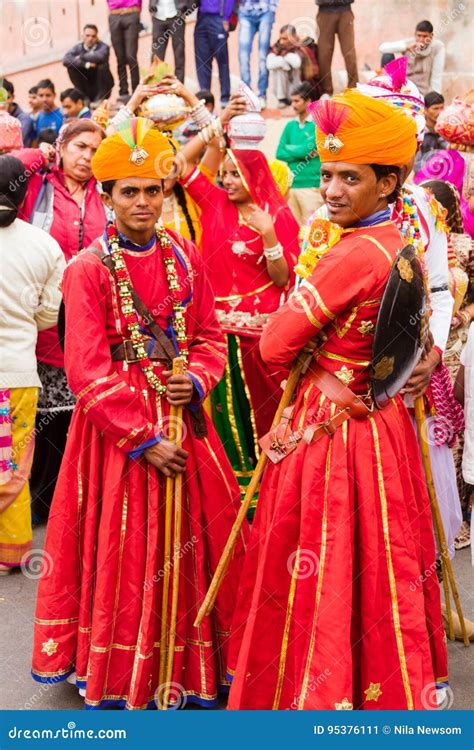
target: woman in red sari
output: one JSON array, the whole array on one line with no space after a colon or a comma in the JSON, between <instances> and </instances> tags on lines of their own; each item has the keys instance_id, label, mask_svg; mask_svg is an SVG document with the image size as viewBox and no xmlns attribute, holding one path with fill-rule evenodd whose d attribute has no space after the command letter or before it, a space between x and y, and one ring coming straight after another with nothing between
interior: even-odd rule
<instances>
[{"instance_id":1,"label":"woman in red sari","mask_svg":"<svg viewBox=\"0 0 474 750\"><path fill-rule=\"evenodd\" d=\"M259 350L259 340L268 315L279 307L286 297L293 278L293 269L298 253L298 225L290 209L279 192L263 153L256 149L257 139L246 148L225 149L221 170L222 189L216 185L194 164L205 148L207 137L198 135L183 147L181 155L189 166L181 183L201 211L202 236L201 244L204 263L214 291L217 315L227 337L228 362L223 379L214 391L212 397L214 422L244 493L259 454L258 440L268 431L281 395L281 383L285 376L285 368L268 367L262 360ZM200 105L196 97L175 79L164 79L163 87L170 86L193 107ZM232 115L240 112L240 100L236 98L220 118L224 126Z\"/></svg>"},{"instance_id":2,"label":"woman in red sari","mask_svg":"<svg viewBox=\"0 0 474 750\"><path fill-rule=\"evenodd\" d=\"M316 106L318 149L322 160L321 189L331 221L313 224L314 240L319 232L321 259L290 301L272 315L260 341L263 360L271 367L289 366L299 352L323 329L326 336L300 384L287 431L288 455L279 463L267 466L241 581L230 646L229 672L234 675L229 700L230 709L416 709L436 707L436 687L446 685L447 667L430 507L415 433L401 396L395 397L383 411L374 407L369 388L373 338L381 298L397 252L404 246L403 237L391 222L388 206L399 186L400 167L416 152L415 125L398 110L352 91Z\"/></svg>"},{"instance_id":3,"label":"woman in red sari","mask_svg":"<svg viewBox=\"0 0 474 750\"><path fill-rule=\"evenodd\" d=\"M40 682L58 682L69 677L83 692L88 709L114 705L134 709L161 706L167 683L171 690L170 703L176 707L188 700L207 706L216 705L218 689L224 686L227 645L243 550L240 544L213 619L198 628L192 624L239 507L239 489L210 420L195 431L192 414L222 375L225 363L225 342L215 315L210 289L198 251L191 243L157 225L163 200L163 180L174 157L166 139L139 117L125 131L104 140L91 164L106 193L103 202L116 213L116 222L66 268L63 285L66 314L65 361L68 382L77 399L50 514L45 549L45 564L38 591L33 658L33 677ZM169 564L165 560L165 478L183 473L182 535L172 557L171 570L180 560L176 637L170 684L160 680L163 581ZM161 327L167 346L187 359L185 375L173 375L167 369L154 321ZM167 440L175 418L170 416L170 405L184 407L182 449ZM150 312L141 311L131 292L130 283Z\"/></svg>"}]
</instances>

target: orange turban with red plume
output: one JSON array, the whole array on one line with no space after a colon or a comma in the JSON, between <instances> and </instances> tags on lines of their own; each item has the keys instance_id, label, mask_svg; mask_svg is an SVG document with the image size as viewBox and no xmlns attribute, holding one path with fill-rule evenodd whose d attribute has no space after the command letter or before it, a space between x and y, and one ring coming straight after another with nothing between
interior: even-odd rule
<instances>
[{"instance_id":1,"label":"orange turban with red plume","mask_svg":"<svg viewBox=\"0 0 474 750\"><path fill-rule=\"evenodd\" d=\"M413 120L406 117L403 111L383 101L374 99L364 95L353 89L349 89L342 95L336 96L329 100L319 101L310 106L310 111L317 127L317 149L322 162L340 161L357 164L372 164L396 166L403 166L409 163L416 151L416 126Z\"/></svg>"}]
</instances>

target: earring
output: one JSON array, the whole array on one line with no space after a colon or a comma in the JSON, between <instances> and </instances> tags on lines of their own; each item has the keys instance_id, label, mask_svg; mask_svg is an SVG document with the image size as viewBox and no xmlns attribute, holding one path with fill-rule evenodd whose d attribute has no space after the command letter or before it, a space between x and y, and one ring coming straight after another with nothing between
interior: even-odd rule
<instances>
[{"instance_id":1,"label":"earring","mask_svg":"<svg viewBox=\"0 0 474 750\"><path fill-rule=\"evenodd\" d=\"M381 199L386 197L385 194L381 194L380 197Z\"/></svg>"}]
</instances>

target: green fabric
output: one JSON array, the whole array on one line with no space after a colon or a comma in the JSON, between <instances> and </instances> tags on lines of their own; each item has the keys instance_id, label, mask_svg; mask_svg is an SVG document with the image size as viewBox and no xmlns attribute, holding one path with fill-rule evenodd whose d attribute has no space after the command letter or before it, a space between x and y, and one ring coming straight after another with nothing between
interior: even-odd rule
<instances>
[{"instance_id":1,"label":"green fabric","mask_svg":"<svg viewBox=\"0 0 474 750\"><path fill-rule=\"evenodd\" d=\"M257 460L255 453L255 438L252 426L251 409L247 396L238 358L238 343L234 335L227 335L228 351L228 363L223 377L211 393L212 411L213 421L217 431L236 476L243 498ZM253 517L257 496L255 494L249 514L249 520Z\"/></svg>"},{"instance_id":2,"label":"green fabric","mask_svg":"<svg viewBox=\"0 0 474 750\"><path fill-rule=\"evenodd\" d=\"M314 122L307 120L302 127L298 118L287 123L281 137L276 153L276 158L287 163L289 167L295 175L292 187L297 188L320 187L320 176L321 162L316 151L315 132L315 126Z\"/></svg>"}]
</instances>

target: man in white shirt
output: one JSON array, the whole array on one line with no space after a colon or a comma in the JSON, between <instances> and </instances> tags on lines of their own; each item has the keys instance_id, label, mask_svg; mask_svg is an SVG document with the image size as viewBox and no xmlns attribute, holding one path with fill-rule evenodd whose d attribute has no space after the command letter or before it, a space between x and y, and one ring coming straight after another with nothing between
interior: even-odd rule
<instances>
[{"instance_id":1,"label":"man in white shirt","mask_svg":"<svg viewBox=\"0 0 474 750\"><path fill-rule=\"evenodd\" d=\"M187 0L150 0L149 10L152 16L153 31L152 58L156 56L164 60L169 39L171 36L175 61L175 76L184 83L185 59L185 25L186 17L191 14L198 5L197 1Z\"/></svg>"},{"instance_id":2,"label":"man in white shirt","mask_svg":"<svg viewBox=\"0 0 474 750\"><path fill-rule=\"evenodd\" d=\"M426 19L417 24L414 37L393 42L385 42L380 45L379 50L383 56L382 64L384 65L397 54L406 55L408 62L407 73L408 77L418 88L423 95L431 91L442 92L442 79L445 62L445 44L438 39L434 39L434 30L432 24Z\"/></svg>"},{"instance_id":3,"label":"man in white shirt","mask_svg":"<svg viewBox=\"0 0 474 750\"><path fill-rule=\"evenodd\" d=\"M35 350L38 331L56 325L61 296L59 285L65 265L64 256L58 244L48 233L17 218L18 211L26 193L27 181L23 164L12 156L3 154L0 158L0 266L2 270L0 281L0 294L2 313L0 323L0 349L2 353L0 368L0 575L7 574L16 567L21 567L28 574L32 536L29 478L34 451L36 406L40 381L38 376Z\"/></svg>"}]
</instances>

